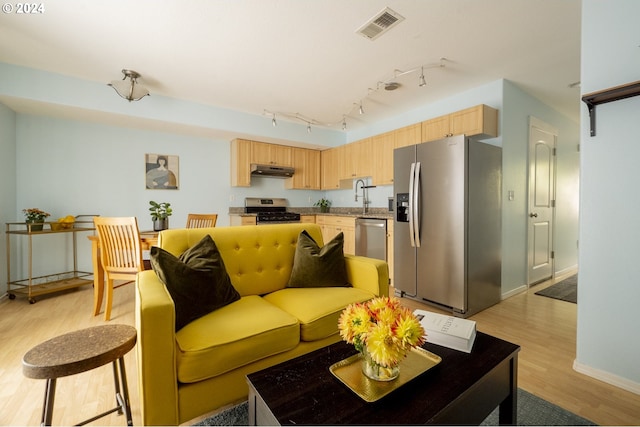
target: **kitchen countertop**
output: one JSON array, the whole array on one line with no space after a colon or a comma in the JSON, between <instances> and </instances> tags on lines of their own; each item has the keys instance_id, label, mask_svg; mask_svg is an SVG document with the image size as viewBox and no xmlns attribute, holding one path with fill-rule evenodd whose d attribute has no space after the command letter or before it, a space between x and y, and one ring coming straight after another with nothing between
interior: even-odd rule
<instances>
[{"instance_id":1,"label":"kitchen countertop","mask_svg":"<svg viewBox=\"0 0 640 427\"><path fill-rule=\"evenodd\" d=\"M299 213L302 215L318 215L341 216L348 216L362 218L372 218L393 219L393 212L389 212L387 208L369 208L368 212L364 214L362 212L362 208L353 208L355 207L346 208L332 207L328 213L320 212L320 209L316 207L288 207L287 211ZM244 213L244 207L229 207L229 215L246 216L248 217L257 215L254 213Z\"/></svg>"}]
</instances>

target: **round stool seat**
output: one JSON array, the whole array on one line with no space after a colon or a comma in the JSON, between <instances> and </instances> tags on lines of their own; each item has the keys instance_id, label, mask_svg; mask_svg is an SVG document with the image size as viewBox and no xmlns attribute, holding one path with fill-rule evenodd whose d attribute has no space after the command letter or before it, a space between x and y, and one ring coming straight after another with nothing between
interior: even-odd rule
<instances>
[{"instance_id":1,"label":"round stool seat","mask_svg":"<svg viewBox=\"0 0 640 427\"><path fill-rule=\"evenodd\" d=\"M57 378L81 373L111 363L113 367L116 407L76 425L83 425L96 420L116 411L120 414L125 413L128 425L133 425L129 400L124 361L124 355L130 351L135 345L137 337L137 331L133 326L114 324L97 326L68 333L48 340L34 347L25 354L22 361L24 375L29 378L38 379L46 379L45 393L41 425L51 426L55 396L55 391Z\"/></svg>"},{"instance_id":2,"label":"round stool seat","mask_svg":"<svg viewBox=\"0 0 640 427\"><path fill-rule=\"evenodd\" d=\"M136 330L133 326L116 324L117 325L102 325L72 332L53 338L34 347L23 356L23 374L27 377L37 379L57 378L87 371L116 360L126 354L135 346L137 334Z\"/></svg>"}]
</instances>

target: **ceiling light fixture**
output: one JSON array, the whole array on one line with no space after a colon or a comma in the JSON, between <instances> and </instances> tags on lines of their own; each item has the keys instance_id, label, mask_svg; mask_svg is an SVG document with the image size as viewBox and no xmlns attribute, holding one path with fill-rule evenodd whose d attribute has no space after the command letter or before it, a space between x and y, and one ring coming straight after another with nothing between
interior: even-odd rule
<instances>
[{"instance_id":1,"label":"ceiling light fixture","mask_svg":"<svg viewBox=\"0 0 640 427\"><path fill-rule=\"evenodd\" d=\"M124 76L122 80L115 80L108 84L110 86L114 88L118 95L130 102L139 100L146 96L150 95L148 90L137 81L137 79L142 76L137 72L132 70L122 69ZM127 82L127 77L130 80Z\"/></svg>"},{"instance_id":2,"label":"ceiling light fixture","mask_svg":"<svg viewBox=\"0 0 640 427\"><path fill-rule=\"evenodd\" d=\"M387 91L392 91L404 86L397 81L397 78L415 72L420 72L418 83L419 88L427 85L424 70L434 68L444 68L447 58L441 57L438 63L424 65L404 71L395 69L393 77L385 81L378 81L375 88L368 88L368 92L364 99L368 98L373 93L378 92L382 87ZM272 112L265 109L264 114L272 117L272 124L276 127L276 113L281 116L301 121L307 124L307 132L311 133L311 125L318 126L332 127L338 125L342 125L342 130L347 130L346 117L352 113L356 106L360 115L366 114L363 107L363 99L357 103L355 101L348 112L342 115L342 119L336 122L330 123L323 123L311 118L306 117L298 113L278 112Z\"/></svg>"}]
</instances>

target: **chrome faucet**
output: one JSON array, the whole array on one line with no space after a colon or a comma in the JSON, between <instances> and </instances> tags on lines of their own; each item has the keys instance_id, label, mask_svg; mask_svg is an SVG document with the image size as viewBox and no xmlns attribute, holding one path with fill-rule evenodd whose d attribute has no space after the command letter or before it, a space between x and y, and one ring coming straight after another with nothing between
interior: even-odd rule
<instances>
[{"instance_id":1,"label":"chrome faucet","mask_svg":"<svg viewBox=\"0 0 640 427\"><path fill-rule=\"evenodd\" d=\"M362 179L358 179L356 182L355 187L355 200L357 203L358 199L358 186L360 183L362 190L362 194L363 210L363 214L366 214L368 210L368 206L370 202L367 198L367 193L366 189L369 188Z\"/></svg>"}]
</instances>

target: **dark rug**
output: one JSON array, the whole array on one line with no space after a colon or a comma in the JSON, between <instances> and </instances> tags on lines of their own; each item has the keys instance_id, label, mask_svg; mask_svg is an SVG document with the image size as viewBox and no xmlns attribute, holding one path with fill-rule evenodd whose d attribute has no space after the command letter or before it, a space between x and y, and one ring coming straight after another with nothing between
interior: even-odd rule
<instances>
[{"instance_id":1,"label":"dark rug","mask_svg":"<svg viewBox=\"0 0 640 427\"><path fill-rule=\"evenodd\" d=\"M518 393L517 415L518 425L525 426L590 426L597 425L590 421L563 409L543 399L537 397L519 388ZM194 425L197 426L235 426L248 425L248 403L244 402L204 420ZM481 425L490 426L498 425L498 409L496 408L483 422Z\"/></svg>"},{"instance_id":2,"label":"dark rug","mask_svg":"<svg viewBox=\"0 0 640 427\"><path fill-rule=\"evenodd\" d=\"M577 303L577 284L578 276L576 274L544 289L534 294L574 303Z\"/></svg>"}]
</instances>

